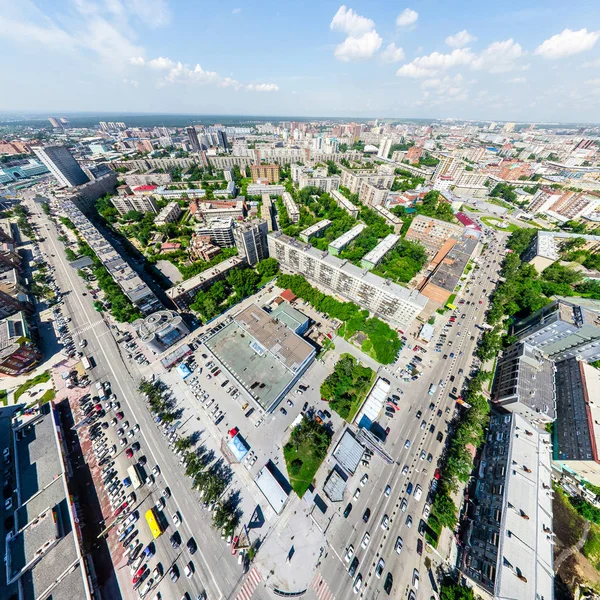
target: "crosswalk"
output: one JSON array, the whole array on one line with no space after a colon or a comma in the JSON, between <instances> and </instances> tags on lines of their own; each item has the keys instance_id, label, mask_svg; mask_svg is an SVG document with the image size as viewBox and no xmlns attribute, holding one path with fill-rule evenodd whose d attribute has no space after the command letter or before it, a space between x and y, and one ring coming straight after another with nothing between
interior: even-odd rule
<instances>
[{"instance_id":1,"label":"crosswalk","mask_svg":"<svg viewBox=\"0 0 600 600\"><path fill-rule=\"evenodd\" d=\"M261 579L260 575L256 568L254 568L249 572L244 584L241 588L237 596L236 595L236 600L250 600L253 594Z\"/></svg>"},{"instance_id":2,"label":"crosswalk","mask_svg":"<svg viewBox=\"0 0 600 600\"><path fill-rule=\"evenodd\" d=\"M73 332L74 335L80 335L85 332L104 322L102 319L100 319L96 321L85 326L75 329Z\"/></svg>"},{"instance_id":3,"label":"crosswalk","mask_svg":"<svg viewBox=\"0 0 600 600\"><path fill-rule=\"evenodd\" d=\"M334 600L334 595L329 588L327 584L321 575L317 573L310 587L312 588L316 595L319 600Z\"/></svg>"}]
</instances>

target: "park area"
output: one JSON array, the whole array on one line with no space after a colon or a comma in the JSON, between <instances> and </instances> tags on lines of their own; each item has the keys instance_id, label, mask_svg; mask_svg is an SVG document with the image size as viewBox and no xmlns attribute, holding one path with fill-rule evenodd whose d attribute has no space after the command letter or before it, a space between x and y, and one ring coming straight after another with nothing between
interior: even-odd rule
<instances>
[{"instance_id":1,"label":"park area","mask_svg":"<svg viewBox=\"0 0 600 600\"><path fill-rule=\"evenodd\" d=\"M326 456L332 437L332 431L313 419L304 416L300 424L292 429L289 441L284 445L284 455L287 470L291 485L298 496L302 497L311 485L315 475Z\"/></svg>"}]
</instances>

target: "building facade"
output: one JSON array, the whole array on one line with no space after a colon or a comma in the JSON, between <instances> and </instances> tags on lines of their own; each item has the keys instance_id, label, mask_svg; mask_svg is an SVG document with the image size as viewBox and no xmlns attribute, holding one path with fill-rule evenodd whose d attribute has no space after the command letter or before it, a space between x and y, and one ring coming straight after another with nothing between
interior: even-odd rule
<instances>
[{"instance_id":1,"label":"building facade","mask_svg":"<svg viewBox=\"0 0 600 600\"><path fill-rule=\"evenodd\" d=\"M35 153L42 162L50 171L61 186L66 187L73 187L84 184L89 182L89 179L66 146L48 146L44 147L33 147Z\"/></svg>"},{"instance_id":2,"label":"building facade","mask_svg":"<svg viewBox=\"0 0 600 600\"><path fill-rule=\"evenodd\" d=\"M262 260L268 257L268 248L267 244L268 226L266 221L258 219L256 220L243 222L237 225L233 232L235 244L238 250L239 256L244 257L249 265L253 266Z\"/></svg>"},{"instance_id":3,"label":"building facade","mask_svg":"<svg viewBox=\"0 0 600 600\"><path fill-rule=\"evenodd\" d=\"M275 164L252 164L250 168L252 180L256 184L259 180L271 183L275 183L279 182L280 176L279 165Z\"/></svg>"}]
</instances>

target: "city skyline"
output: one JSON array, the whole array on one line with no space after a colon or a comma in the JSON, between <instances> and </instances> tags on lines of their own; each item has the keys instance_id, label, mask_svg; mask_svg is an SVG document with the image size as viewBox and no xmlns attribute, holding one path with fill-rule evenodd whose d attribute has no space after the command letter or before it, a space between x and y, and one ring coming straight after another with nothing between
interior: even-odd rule
<instances>
[{"instance_id":1,"label":"city skyline","mask_svg":"<svg viewBox=\"0 0 600 600\"><path fill-rule=\"evenodd\" d=\"M11 72L12 93L0 102L0 112L112 112L148 114L204 114L357 117L583 122L596 120L595 100L600 92L600 32L595 30L596 12L592 2L578 1L565 6L554 0L541 7L532 2L504 2L501 8L465 1L460 12L428 1L404 5L329 2L284 6L267 1L258 7L245 2L227 3L208 13L174 0L115 0L100 2L65 0L52 5L42 2L0 3L0 51L21 67Z\"/></svg>"}]
</instances>

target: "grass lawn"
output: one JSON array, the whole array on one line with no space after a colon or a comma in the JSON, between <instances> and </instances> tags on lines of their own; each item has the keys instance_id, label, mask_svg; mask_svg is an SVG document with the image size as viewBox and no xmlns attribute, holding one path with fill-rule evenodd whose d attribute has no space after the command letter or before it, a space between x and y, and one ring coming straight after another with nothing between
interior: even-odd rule
<instances>
[{"instance_id":1,"label":"grass lawn","mask_svg":"<svg viewBox=\"0 0 600 600\"><path fill-rule=\"evenodd\" d=\"M499 231L512 232L518 228L516 226L510 223L507 224L507 227L501 227L497 224L503 222L499 219L488 217L481 217L482 222L483 222L490 227Z\"/></svg>"},{"instance_id":2,"label":"grass lawn","mask_svg":"<svg viewBox=\"0 0 600 600\"><path fill-rule=\"evenodd\" d=\"M303 496L310 486L314 477L325 457L331 440L332 434L321 425L315 421L305 417L297 427L293 429L289 441L284 447L284 456L286 463L286 467L292 488L299 497Z\"/></svg>"},{"instance_id":3,"label":"grass lawn","mask_svg":"<svg viewBox=\"0 0 600 600\"><path fill-rule=\"evenodd\" d=\"M14 394L14 398L15 404L21 395L37 385L44 383L49 381L51 377L50 371L48 370L28 380L17 389Z\"/></svg>"}]
</instances>

